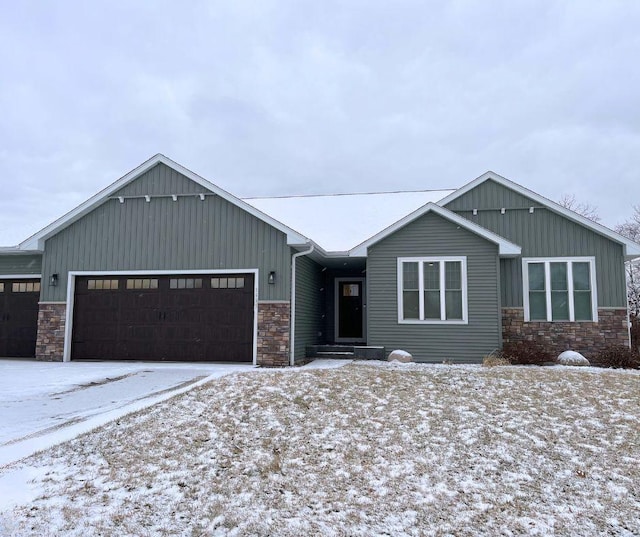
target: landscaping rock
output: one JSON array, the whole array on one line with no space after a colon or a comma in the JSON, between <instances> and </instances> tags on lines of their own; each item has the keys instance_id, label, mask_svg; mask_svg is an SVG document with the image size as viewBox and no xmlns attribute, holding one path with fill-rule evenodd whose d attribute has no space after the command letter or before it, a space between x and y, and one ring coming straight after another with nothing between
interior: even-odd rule
<instances>
[{"instance_id":1,"label":"landscaping rock","mask_svg":"<svg viewBox=\"0 0 640 537\"><path fill-rule=\"evenodd\" d=\"M412 355L404 350L395 350L390 353L388 357L388 361L397 361L403 363L409 363L413 361Z\"/></svg>"},{"instance_id":2,"label":"landscaping rock","mask_svg":"<svg viewBox=\"0 0 640 537\"><path fill-rule=\"evenodd\" d=\"M568 350L561 353L556 359L556 363L563 365L578 366L589 366L590 362L581 354L575 351Z\"/></svg>"}]
</instances>

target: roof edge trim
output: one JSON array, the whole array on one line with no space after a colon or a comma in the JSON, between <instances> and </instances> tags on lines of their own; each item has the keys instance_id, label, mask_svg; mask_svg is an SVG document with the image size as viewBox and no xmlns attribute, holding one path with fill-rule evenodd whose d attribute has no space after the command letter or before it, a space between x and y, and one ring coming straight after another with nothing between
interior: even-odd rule
<instances>
[{"instance_id":1,"label":"roof edge trim","mask_svg":"<svg viewBox=\"0 0 640 537\"><path fill-rule=\"evenodd\" d=\"M129 172L78 206L22 242L17 246L21 250L43 250L45 240L55 234L82 217L108 198L112 194L128 184L156 165L162 163L188 178L259 219L286 234L288 245L308 242L309 239L240 199L162 154L158 153Z\"/></svg>"},{"instance_id":2,"label":"roof edge trim","mask_svg":"<svg viewBox=\"0 0 640 537\"><path fill-rule=\"evenodd\" d=\"M363 257L367 256L367 249L372 245L387 237L408 224L427 213L432 212L456 224L497 245L499 250L499 255L503 257L513 257L521 255L521 247L490 231L472 222L433 202L430 202L383 230L349 251L350 257Z\"/></svg>"},{"instance_id":3,"label":"roof edge trim","mask_svg":"<svg viewBox=\"0 0 640 537\"><path fill-rule=\"evenodd\" d=\"M550 210L559 214L595 232L623 245L625 258L630 259L640 256L640 245L621 235L603 225L593 221L571 210L566 208L551 200L492 171L488 171L455 191L437 203L443 207L452 201L460 197L487 180L492 180L522 195L530 198L546 207Z\"/></svg>"}]
</instances>

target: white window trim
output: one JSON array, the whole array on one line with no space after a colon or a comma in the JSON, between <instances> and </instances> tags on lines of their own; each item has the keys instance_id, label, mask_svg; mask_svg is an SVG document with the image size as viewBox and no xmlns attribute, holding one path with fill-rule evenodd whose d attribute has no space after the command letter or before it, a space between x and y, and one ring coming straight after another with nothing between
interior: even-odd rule
<instances>
[{"instance_id":1,"label":"white window trim","mask_svg":"<svg viewBox=\"0 0 640 537\"><path fill-rule=\"evenodd\" d=\"M597 293L595 263L595 257L592 256L588 257L546 257L522 258L523 295L524 317L525 322L598 322L597 301ZM574 296L572 266L572 262L578 262L589 263L592 313L592 320L588 321L576 321L574 309ZM550 275L550 263L563 262L567 263L568 296L569 308L569 320L552 320L551 294ZM531 321L530 317L528 263L544 263L545 277L546 311L546 321Z\"/></svg>"},{"instance_id":2,"label":"white window trim","mask_svg":"<svg viewBox=\"0 0 640 537\"><path fill-rule=\"evenodd\" d=\"M466 256L430 256L426 257L403 257L397 259L397 282L398 324L468 324L467 276L467 260ZM444 262L461 262L462 306L462 319L450 320L445 319L446 315L445 288L445 277ZM440 262L440 297L441 319L422 319L424 315L424 289L423 266L424 262ZM419 310L421 319L404 319L403 316L403 264L409 262L419 262Z\"/></svg>"}]
</instances>

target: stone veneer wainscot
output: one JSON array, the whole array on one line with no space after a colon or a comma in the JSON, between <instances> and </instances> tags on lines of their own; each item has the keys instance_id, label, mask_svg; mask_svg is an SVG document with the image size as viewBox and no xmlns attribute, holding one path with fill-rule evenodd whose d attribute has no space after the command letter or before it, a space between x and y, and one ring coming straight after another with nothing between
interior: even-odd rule
<instances>
[{"instance_id":1,"label":"stone veneer wainscot","mask_svg":"<svg viewBox=\"0 0 640 537\"><path fill-rule=\"evenodd\" d=\"M36 345L36 360L45 361L63 361L65 331L66 303L39 303L38 321Z\"/></svg>"},{"instance_id":2,"label":"stone veneer wainscot","mask_svg":"<svg viewBox=\"0 0 640 537\"><path fill-rule=\"evenodd\" d=\"M258 302L258 326L257 349L257 365L268 367L283 367L289 365L290 323L290 302Z\"/></svg>"},{"instance_id":3,"label":"stone veneer wainscot","mask_svg":"<svg viewBox=\"0 0 640 537\"><path fill-rule=\"evenodd\" d=\"M629 336L627 310L620 308L598 308L598 322L581 321L577 322L525 322L523 308L502 308L503 343L519 341L535 341L543 345L554 353L558 354L566 350L574 350L579 352L590 360L594 360L597 353L611 346L630 346Z\"/></svg>"}]
</instances>

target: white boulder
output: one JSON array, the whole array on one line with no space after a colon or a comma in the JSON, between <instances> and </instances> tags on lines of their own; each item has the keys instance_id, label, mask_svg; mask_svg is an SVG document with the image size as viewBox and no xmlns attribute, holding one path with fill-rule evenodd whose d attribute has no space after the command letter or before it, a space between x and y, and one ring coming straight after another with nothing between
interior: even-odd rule
<instances>
[{"instance_id":1,"label":"white boulder","mask_svg":"<svg viewBox=\"0 0 640 537\"><path fill-rule=\"evenodd\" d=\"M556 363L563 365L576 366L589 366L590 362L581 354L575 351L568 350L561 353L556 359Z\"/></svg>"},{"instance_id":2,"label":"white boulder","mask_svg":"<svg viewBox=\"0 0 640 537\"><path fill-rule=\"evenodd\" d=\"M388 357L388 361L397 361L403 363L408 363L413 361L412 355L404 350L395 350L390 353Z\"/></svg>"}]
</instances>

